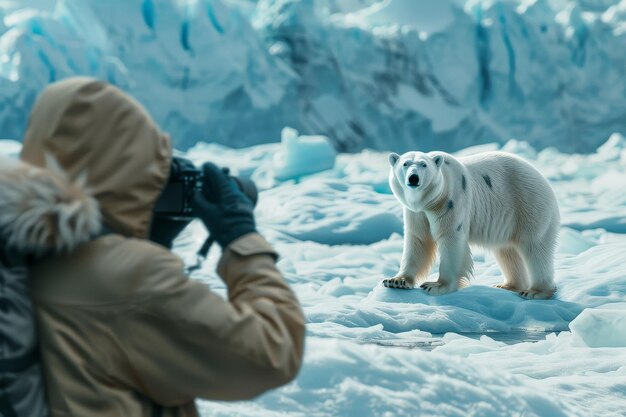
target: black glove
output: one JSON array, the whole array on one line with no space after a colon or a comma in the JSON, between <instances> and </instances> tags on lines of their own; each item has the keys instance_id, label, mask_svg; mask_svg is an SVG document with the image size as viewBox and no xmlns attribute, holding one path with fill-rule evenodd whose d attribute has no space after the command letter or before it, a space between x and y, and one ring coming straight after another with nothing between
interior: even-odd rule
<instances>
[{"instance_id":1,"label":"black glove","mask_svg":"<svg viewBox=\"0 0 626 417\"><path fill-rule=\"evenodd\" d=\"M223 249L239 237L256 231L253 211L254 207L253 203L239 188L235 180L230 177L227 171L221 169L213 163L207 162L202 166L203 182L202 191L194 196L192 207L196 216L201 219L211 235L220 245Z\"/></svg>"}]
</instances>

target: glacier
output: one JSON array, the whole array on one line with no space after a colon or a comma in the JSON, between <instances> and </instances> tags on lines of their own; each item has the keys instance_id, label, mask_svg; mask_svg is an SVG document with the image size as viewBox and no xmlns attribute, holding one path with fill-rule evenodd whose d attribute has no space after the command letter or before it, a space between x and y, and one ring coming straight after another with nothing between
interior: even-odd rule
<instances>
[{"instance_id":1,"label":"glacier","mask_svg":"<svg viewBox=\"0 0 626 417\"><path fill-rule=\"evenodd\" d=\"M626 81L622 74L626 63L626 1L504 0L261 0L257 2L249 0L4 0L0 8L0 137L19 140L27 124L26 116L38 93L49 83L72 75L89 75L112 82L139 98L180 149L188 149L198 142L214 142L237 148L275 141L284 126L291 126L305 135L326 135L337 150L351 152L369 149L404 151L417 149L454 151L478 143L505 143L512 138L524 140L539 150L551 146L565 152L592 152L613 132L626 133Z\"/></svg>"}]
</instances>

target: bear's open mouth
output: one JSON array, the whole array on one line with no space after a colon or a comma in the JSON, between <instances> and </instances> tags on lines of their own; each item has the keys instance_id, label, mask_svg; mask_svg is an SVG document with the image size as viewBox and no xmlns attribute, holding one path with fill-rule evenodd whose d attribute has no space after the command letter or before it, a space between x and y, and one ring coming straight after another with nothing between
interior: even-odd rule
<instances>
[{"instance_id":1,"label":"bear's open mouth","mask_svg":"<svg viewBox=\"0 0 626 417\"><path fill-rule=\"evenodd\" d=\"M412 174L408 177L408 181L407 185L410 187L415 187L419 186L420 180L419 176L416 174Z\"/></svg>"}]
</instances>

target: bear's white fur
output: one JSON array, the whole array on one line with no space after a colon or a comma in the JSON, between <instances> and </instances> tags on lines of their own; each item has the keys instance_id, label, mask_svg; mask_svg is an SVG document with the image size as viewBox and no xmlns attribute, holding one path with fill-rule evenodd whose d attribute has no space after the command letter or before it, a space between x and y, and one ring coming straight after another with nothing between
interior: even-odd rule
<instances>
[{"instance_id":1,"label":"bear's white fur","mask_svg":"<svg viewBox=\"0 0 626 417\"><path fill-rule=\"evenodd\" d=\"M401 156L394 153L389 155L390 168L389 180L392 192L404 207L404 247L400 270L395 277L383 281L384 286L398 288L411 288L426 277L434 261L437 247L440 255L439 279L435 282L426 282L421 285L430 295L440 295L455 291L466 283L473 270L473 263L469 244L480 245L493 251L504 275L504 282L496 287L518 292L525 298L551 298L556 289L554 282L554 254L560 221L559 211L555 195L547 181L532 165L517 156L501 152L488 152L460 158L441 152L408 152Z\"/></svg>"}]
</instances>

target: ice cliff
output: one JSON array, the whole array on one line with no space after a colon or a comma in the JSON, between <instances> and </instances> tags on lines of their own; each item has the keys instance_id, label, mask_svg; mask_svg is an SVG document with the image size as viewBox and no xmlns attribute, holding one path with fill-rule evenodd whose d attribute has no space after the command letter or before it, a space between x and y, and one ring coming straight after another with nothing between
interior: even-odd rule
<instances>
[{"instance_id":1,"label":"ice cliff","mask_svg":"<svg viewBox=\"0 0 626 417\"><path fill-rule=\"evenodd\" d=\"M512 138L528 141L537 148L555 147L563 151L589 152L605 141L611 132L626 132L626 1L512 0L508 1L446 0L180 0L29 0L21 2L2 2L0 30L0 137L20 139L27 123L27 114L37 94L50 82L75 74L91 75L114 83L134 94L173 137L177 147L186 148L202 140L240 147L278 140L282 127L291 126L304 134L327 134L339 151L355 151L363 148L390 149L456 150L472 144L496 141L503 143Z\"/></svg>"}]
</instances>

